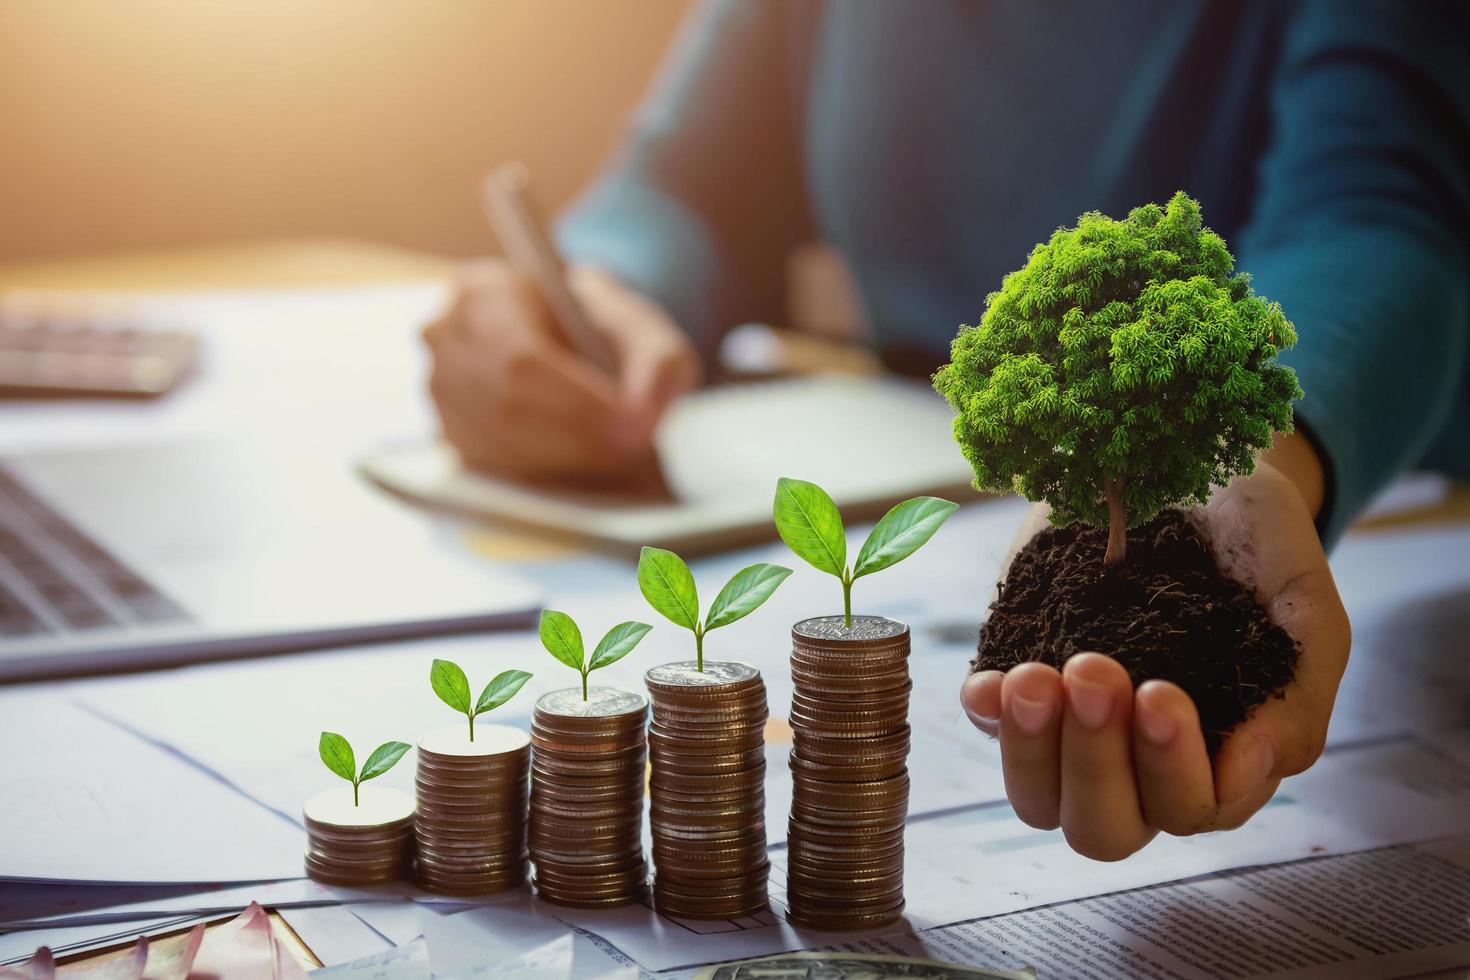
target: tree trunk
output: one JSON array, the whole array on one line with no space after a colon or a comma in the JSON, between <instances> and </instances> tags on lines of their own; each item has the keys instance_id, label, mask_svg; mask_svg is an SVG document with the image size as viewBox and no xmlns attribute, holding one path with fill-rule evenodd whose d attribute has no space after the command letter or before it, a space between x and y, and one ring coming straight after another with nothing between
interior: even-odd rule
<instances>
[{"instance_id":1,"label":"tree trunk","mask_svg":"<svg viewBox=\"0 0 1470 980\"><path fill-rule=\"evenodd\" d=\"M1109 514L1109 533L1106 551L1103 559L1105 565L1116 565L1124 560L1126 549L1127 519L1122 499L1125 485L1125 481L1121 479L1107 479L1104 485L1105 497Z\"/></svg>"}]
</instances>

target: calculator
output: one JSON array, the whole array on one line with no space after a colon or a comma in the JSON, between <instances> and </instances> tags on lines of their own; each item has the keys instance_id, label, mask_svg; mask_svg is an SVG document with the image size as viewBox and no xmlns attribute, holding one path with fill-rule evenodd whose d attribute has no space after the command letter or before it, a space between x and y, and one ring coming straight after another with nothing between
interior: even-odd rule
<instances>
[{"instance_id":1,"label":"calculator","mask_svg":"<svg viewBox=\"0 0 1470 980\"><path fill-rule=\"evenodd\" d=\"M0 397L89 397L154 398L172 390L193 368L197 360L199 343L197 335L186 330L112 325L75 320L0 319Z\"/></svg>"}]
</instances>

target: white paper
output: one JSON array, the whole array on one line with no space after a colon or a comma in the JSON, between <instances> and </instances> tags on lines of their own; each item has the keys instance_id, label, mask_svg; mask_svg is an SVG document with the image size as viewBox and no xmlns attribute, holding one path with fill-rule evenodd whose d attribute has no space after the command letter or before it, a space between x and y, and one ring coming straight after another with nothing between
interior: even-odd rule
<instances>
[{"instance_id":1,"label":"white paper","mask_svg":"<svg viewBox=\"0 0 1470 980\"><path fill-rule=\"evenodd\" d=\"M527 892L514 892L496 904L445 914L419 903L392 905L350 905L351 912L390 941L401 944L421 935L429 944L435 972L465 969L486 958L509 960L567 934L568 928L548 912L544 903L533 902Z\"/></svg>"},{"instance_id":2,"label":"white paper","mask_svg":"<svg viewBox=\"0 0 1470 980\"><path fill-rule=\"evenodd\" d=\"M442 914L420 902L407 905L350 905L350 911L392 942L406 943L410 936L424 936L430 945L435 973L471 970L486 962L510 962L532 950L570 937L572 945L572 980L624 980L641 974L626 956L594 935L572 930L553 913L553 907L517 892L494 905Z\"/></svg>"},{"instance_id":3,"label":"white paper","mask_svg":"<svg viewBox=\"0 0 1470 980\"><path fill-rule=\"evenodd\" d=\"M314 907L284 908L276 910L323 966L346 964L393 949L394 945L341 905Z\"/></svg>"},{"instance_id":4,"label":"white paper","mask_svg":"<svg viewBox=\"0 0 1470 980\"><path fill-rule=\"evenodd\" d=\"M192 667L160 673L76 683L70 689L83 704L189 757L254 799L298 822L303 800L334 781L316 757L320 730L339 731L360 747L395 739L415 744L419 735L455 720L427 685L429 665L437 656L462 664L476 685L510 666L530 670L535 676L514 700L488 717L498 723L526 725L537 695L576 683L576 674L549 660L532 632L438 639ZM969 574L937 578L919 562L907 561L857 585L854 608L900 617L914 629L911 669L914 679L911 813L922 814L1003 798L998 747L974 729L959 709L958 692L974 650L963 623L977 621L990 588L976 590ZM768 748L768 828L773 842L783 841L791 790L786 760L790 744L782 726L791 702L789 660L791 624L817 611L840 610L841 590L835 580L802 566L757 614L706 637L706 657L745 660L762 669L773 717ZM629 565L612 559L593 557L546 568L538 575L552 607L567 609L591 635L638 614ZM936 567L980 567L979 580L993 580L1024 505L1005 499L962 510L930 544ZM692 635L664 623L653 630L633 655L597 673L598 683L643 691L643 672L653 664L693 657ZM790 553L778 544L694 562L695 576L711 594L741 567L755 561L791 562ZM414 757L410 755L378 782L409 791L413 786ZM867 529L859 526L851 533L855 550ZM945 765L924 765L925 759L944 759Z\"/></svg>"},{"instance_id":5,"label":"white paper","mask_svg":"<svg viewBox=\"0 0 1470 980\"><path fill-rule=\"evenodd\" d=\"M475 977L484 980L571 980L573 965L573 934L568 930L540 945L508 958L481 955L472 963L453 970L442 970L435 966L434 973L436 980L470 980ZM431 947L431 963L434 957Z\"/></svg>"},{"instance_id":6,"label":"white paper","mask_svg":"<svg viewBox=\"0 0 1470 980\"><path fill-rule=\"evenodd\" d=\"M1240 830L1182 838L1162 837L1126 861L1100 864L1075 854L1058 831L1037 831L1022 824L1004 803L909 822L907 836L904 922L877 933L899 933L1229 869L1470 833L1470 771L1411 740L1334 750L1309 772L1286 782L1274 801ZM679 922L658 916L641 905L609 910L552 910L563 921L597 933L647 969L655 971L825 945L831 935L793 928L784 921L784 849L772 851L772 913L734 922Z\"/></svg>"},{"instance_id":7,"label":"white paper","mask_svg":"<svg viewBox=\"0 0 1470 980\"><path fill-rule=\"evenodd\" d=\"M1470 725L1470 657L1466 656L1466 638L1470 631L1470 526L1442 526L1357 532L1346 536L1332 558L1333 573L1352 625L1353 649L1329 730L1329 742L1340 743L1403 733L1423 733Z\"/></svg>"},{"instance_id":8,"label":"white paper","mask_svg":"<svg viewBox=\"0 0 1470 980\"><path fill-rule=\"evenodd\" d=\"M303 831L181 759L122 731L58 696L30 686L0 691L0 737L13 748L0 761L4 803L0 808L0 878L105 882L220 882L288 878L302 875Z\"/></svg>"},{"instance_id":9,"label":"white paper","mask_svg":"<svg viewBox=\"0 0 1470 980\"><path fill-rule=\"evenodd\" d=\"M842 945L846 948L982 963L1002 952L1036 965L1040 976L1064 980L1122 975L1145 980L1206 980L1235 977L1269 977L1278 980L1385 980L1470 963L1470 839L1463 838L1219 874L946 927L918 934Z\"/></svg>"},{"instance_id":10,"label":"white paper","mask_svg":"<svg viewBox=\"0 0 1470 980\"><path fill-rule=\"evenodd\" d=\"M308 976L330 980L430 980L431 974L427 942L419 938L398 946L389 948L340 965L323 967L311 972Z\"/></svg>"}]
</instances>

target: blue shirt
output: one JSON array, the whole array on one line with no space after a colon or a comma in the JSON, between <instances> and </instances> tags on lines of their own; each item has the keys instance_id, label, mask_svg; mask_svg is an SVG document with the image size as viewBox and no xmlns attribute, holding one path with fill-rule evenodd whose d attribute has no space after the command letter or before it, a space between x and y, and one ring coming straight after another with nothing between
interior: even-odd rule
<instances>
[{"instance_id":1,"label":"blue shirt","mask_svg":"<svg viewBox=\"0 0 1470 980\"><path fill-rule=\"evenodd\" d=\"M1119 216L1183 189L1199 200L1207 223L1226 238L1259 293L1279 302L1301 339L1281 360L1296 368L1306 394L1296 411L1329 466L1329 496L1322 525L1329 543L1391 475L1421 459L1470 476L1470 5L1386 2L1053 2L709 0L691 16L615 159L559 225L560 242L571 258L601 265L663 304L709 355L730 325L780 316L783 262L791 246L818 236L844 253L883 356L896 368L927 372L943 361L958 324L979 322L986 295L1055 229L1090 209Z\"/></svg>"}]
</instances>

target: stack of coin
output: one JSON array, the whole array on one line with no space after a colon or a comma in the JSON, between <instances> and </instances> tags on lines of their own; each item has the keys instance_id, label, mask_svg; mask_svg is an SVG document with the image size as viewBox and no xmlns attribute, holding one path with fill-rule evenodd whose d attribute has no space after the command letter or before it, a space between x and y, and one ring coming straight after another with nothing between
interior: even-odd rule
<instances>
[{"instance_id":1,"label":"stack of coin","mask_svg":"<svg viewBox=\"0 0 1470 980\"><path fill-rule=\"evenodd\" d=\"M408 794L389 788L362 786L355 800L352 786L341 786L321 793L308 800L303 810L309 840L305 860L307 874L314 880L327 884L346 886L367 886L393 881L406 876L412 859L414 801Z\"/></svg>"},{"instance_id":2,"label":"stack of coin","mask_svg":"<svg viewBox=\"0 0 1470 980\"><path fill-rule=\"evenodd\" d=\"M906 761L909 747L908 702L912 684L908 673L909 631L906 625L879 617L854 616L848 628L840 616L806 619L793 628L792 666L794 691L790 720L793 730L793 801L789 827L787 896L790 920L800 926L829 930L853 930L877 927L897 920L903 909L903 848L909 789Z\"/></svg>"},{"instance_id":3,"label":"stack of coin","mask_svg":"<svg viewBox=\"0 0 1470 980\"><path fill-rule=\"evenodd\" d=\"M584 694L580 688L547 693L536 702L531 733L534 749L531 774L530 847L538 896L558 905L586 908L607 907L635 902L645 894L647 871L642 845L642 812L647 760L646 726L647 700L640 694L593 686Z\"/></svg>"},{"instance_id":4,"label":"stack of coin","mask_svg":"<svg viewBox=\"0 0 1470 980\"><path fill-rule=\"evenodd\" d=\"M523 884L529 867L526 843L527 779L530 760L529 740L525 732L506 725L477 725L472 741L463 724L431 732L420 741L416 779L418 803L414 823L416 839L416 881L427 890L448 894L487 894Z\"/></svg>"},{"instance_id":5,"label":"stack of coin","mask_svg":"<svg viewBox=\"0 0 1470 980\"><path fill-rule=\"evenodd\" d=\"M757 669L745 663L706 662L701 671L693 661L655 667L644 675L652 700L650 814L656 871L654 889L657 911L671 916L701 919L733 919L753 914L767 907L768 862L764 816L764 727L769 714L764 683Z\"/></svg>"}]
</instances>

